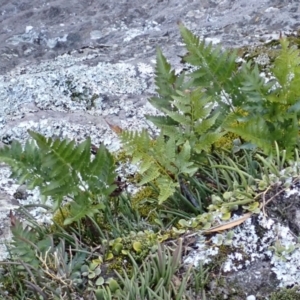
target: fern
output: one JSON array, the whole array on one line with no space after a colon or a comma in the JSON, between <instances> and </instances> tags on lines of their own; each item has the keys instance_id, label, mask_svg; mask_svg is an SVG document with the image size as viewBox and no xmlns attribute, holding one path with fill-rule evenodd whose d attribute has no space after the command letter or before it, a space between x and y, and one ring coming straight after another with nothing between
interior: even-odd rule
<instances>
[{"instance_id":1,"label":"fern","mask_svg":"<svg viewBox=\"0 0 300 300\"><path fill-rule=\"evenodd\" d=\"M254 144L262 149L267 154L275 154L275 141L281 149L286 149L288 158L292 156L295 148L298 144L300 108L300 53L298 49L288 47L289 43L286 39L281 39L281 44L282 48L280 54L275 61L272 71L275 78L267 82L259 75L258 67L250 68L250 64L244 65L242 69L244 80L241 89L245 96L245 101L239 107L246 115L242 118L238 113L233 113L234 117L230 116L226 121L230 120L225 126L226 129L239 135L246 140L250 141ZM233 122L234 118L238 122L238 126Z\"/></svg>"},{"instance_id":2,"label":"fern","mask_svg":"<svg viewBox=\"0 0 300 300\"><path fill-rule=\"evenodd\" d=\"M176 140L172 137L167 138L164 132L161 133L156 140L152 139L147 131L144 130L140 132L128 132L124 131L121 136L124 151L129 155L133 157L132 162L137 164L139 168L139 173L143 176L139 184L144 185L150 182L154 182L159 190L159 195L158 199L160 204L172 195L179 186L178 176L181 174L186 174L193 175L197 170L197 168L191 160L191 146L187 140L179 149L176 144Z\"/></svg>"},{"instance_id":3,"label":"fern","mask_svg":"<svg viewBox=\"0 0 300 300\"><path fill-rule=\"evenodd\" d=\"M278 82L280 88L276 90L277 97L280 99L280 102L293 105L300 102L300 92L299 88L300 84L300 53L298 49L293 47L289 47L289 43L287 39L281 39L281 43L282 49L280 54L275 61L274 67L272 71Z\"/></svg>"},{"instance_id":4,"label":"fern","mask_svg":"<svg viewBox=\"0 0 300 300\"><path fill-rule=\"evenodd\" d=\"M190 74L192 82L191 86L205 91L205 95L212 96L217 107L213 113L220 113L211 129L215 129L219 126L226 130L240 135L244 140L249 141L261 148L268 154L275 152L274 146L276 141L280 148L286 148L288 157L292 155L298 143L298 137L300 109L300 53L297 48L289 47L288 39L281 39L282 51L275 61L272 71L275 78L268 81L261 77L258 66L251 61L243 64L238 70L236 63L236 52L231 52L224 50L219 46L213 47L211 43L207 45L204 40L202 41L180 23L180 31L189 53L183 59L197 69ZM244 118L240 117L240 111L244 112ZM230 122L223 123L225 119Z\"/></svg>"},{"instance_id":5,"label":"fern","mask_svg":"<svg viewBox=\"0 0 300 300\"><path fill-rule=\"evenodd\" d=\"M184 56L184 61L197 68L189 75L192 80L192 86L196 87L200 87L206 91L206 94L213 97L214 102L218 104L218 110L222 114L219 116L225 118L229 111L230 111L244 101L244 95L241 93L240 88L242 84L242 78L236 64L237 52L233 51L223 50L221 46L213 47L212 43L207 44L205 40L201 40L181 24L179 26L182 38L189 53Z\"/></svg>"},{"instance_id":6,"label":"fern","mask_svg":"<svg viewBox=\"0 0 300 300\"><path fill-rule=\"evenodd\" d=\"M212 130L219 116L219 113L213 113L213 104L211 100L211 97L207 96L198 88L191 91L184 91L186 92L176 91L178 94L173 96L172 107L171 109L161 108L161 111L165 113L166 117L172 121L166 124L157 123L155 119L151 119L154 123L156 125L163 130L165 135L176 140L176 145L184 144L188 140L194 153L200 154L202 151L209 152L211 147L224 133L217 129ZM174 125L168 125L172 122Z\"/></svg>"},{"instance_id":7,"label":"fern","mask_svg":"<svg viewBox=\"0 0 300 300\"><path fill-rule=\"evenodd\" d=\"M254 118L249 119L243 118L237 118L237 114L233 114L227 117L228 124L225 128L229 131L233 132L242 137L247 141L251 141L252 144L260 148L266 153L271 153L273 145L271 141L268 137L269 131L268 132L266 121L262 117L258 115ZM241 121L237 124L235 123L237 119ZM246 121L242 120L246 119Z\"/></svg>"},{"instance_id":8,"label":"fern","mask_svg":"<svg viewBox=\"0 0 300 300\"><path fill-rule=\"evenodd\" d=\"M198 154L204 151L209 151L212 144L216 142L224 133L220 129L225 118L235 107L230 103L238 103L243 102L244 96L240 89L243 79L237 71L237 66L235 62L237 56L235 52L222 51L220 47L214 49L211 44L207 45L205 41L201 42L198 37L194 35L181 24L179 27L184 41L189 52L183 59L188 63L197 69L186 76L184 72L180 75L176 75L160 50L158 49L157 53L156 76L155 80L157 87L158 97L152 97L149 101L165 115L163 116L152 116L146 115L146 118L162 129L167 136L174 137L179 145L187 140L191 143L192 150Z\"/></svg>"},{"instance_id":9,"label":"fern","mask_svg":"<svg viewBox=\"0 0 300 300\"><path fill-rule=\"evenodd\" d=\"M91 143L90 138L77 145L72 141L47 138L35 132L29 131L29 133L35 141L27 141L23 150L20 143L16 142L12 143L11 147L5 147L0 150L0 160L8 164L12 169L12 177L17 178L21 184L26 182L29 188L39 187L41 194L44 198L50 196L54 202L54 211L60 206L62 201L65 196L69 196L73 200L74 204L71 210L73 217L65 222L77 221L86 215L93 214L103 207L103 197L108 197L115 189L114 181L116 177L114 162L112 155L101 145L94 159L91 156Z\"/></svg>"},{"instance_id":10,"label":"fern","mask_svg":"<svg viewBox=\"0 0 300 300\"><path fill-rule=\"evenodd\" d=\"M171 70L171 65L167 61L162 52L158 47L157 52L156 60L157 59L156 69L155 76L156 74L155 80L155 84L157 88L156 91L160 97L153 97L148 101L158 109L161 110L161 108L170 109L171 106L170 101L172 101L172 96L176 94L176 90L183 90L189 87L184 82L185 75L184 72L179 76L175 74L175 70Z\"/></svg>"}]
</instances>

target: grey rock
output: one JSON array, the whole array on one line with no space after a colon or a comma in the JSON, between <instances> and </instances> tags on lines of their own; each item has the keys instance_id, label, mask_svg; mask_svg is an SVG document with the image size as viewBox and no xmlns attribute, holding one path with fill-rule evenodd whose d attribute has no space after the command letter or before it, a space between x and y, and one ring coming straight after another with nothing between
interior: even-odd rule
<instances>
[{"instance_id":1,"label":"grey rock","mask_svg":"<svg viewBox=\"0 0 300 300\"><path fill-rule=\"evenodd\" d=\"M93 143L97 145L102 142L112 150L118 149L119 144L118 140L108 127L106 121L114 122L124 128L136 129L149 126L143 117L145 112L155 113L154 109L147 103L147 98L155 93L153 79L156 47L160 46L177 71L181 71L180 56L185 52L176 23L181 21L196 34L215 43L221 42L226 48L252 44L278 37L280 32L289 33L296 31L300 25L299 15L300 7L297 1L287 0L266 1L246 0L216 0L212 1L178 0L111 1L97 0L82 1L78 0L24 0L18 1L2 0L0 6L0 145L11 143L14 139L24 142L28 137L27 130L32 129L48 136L67 137L79 140L91 135ZM275 289L282 278L278 272L275 278L271 263L281 267L279 262L262 263L262 256L242 270L234 271L228 278L228 285L233 283L244 290L244 295L264 295ZM0 219L3 226L1 240L10 239L8 211L19 206L12 197L19 185L9 179L10 172L8 168L0 166ZM299 233L299 215L297 198L294 207L290 208L289 213L296 221L292 224L288 224L295 234ZM31 195L18 201L22 204L39 202L39 193L35 190ZM44 212L35 210L33 215L45 222ZM5 247L0 243L0 259L5 256ZM230 295L228 287L223 293ZM283 263L282 276L286 275ZM297 261L297 256L293 256L292 261Z\"/></svg>"},{"instance_id":2,"label":"grey rock","mask_svg":"<svg viewBox=\"0 0 300 300\"><path fill-rule=\"evenodd\" d=\"M23 184L18 187L16 191L13 195L13 196L15 199L19 199L23 200L27 198L28 194L27 192L27 188L25 184Z\"/></svg>"}]
</instances>

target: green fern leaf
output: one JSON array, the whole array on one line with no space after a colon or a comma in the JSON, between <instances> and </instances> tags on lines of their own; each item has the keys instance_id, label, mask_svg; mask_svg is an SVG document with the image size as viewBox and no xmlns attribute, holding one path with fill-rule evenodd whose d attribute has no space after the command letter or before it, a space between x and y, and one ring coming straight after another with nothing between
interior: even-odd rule
<instances>
[{"instance_id":1,"label":"green fern leaf","mask_svg":"<svg viewBox=\"0 0 300 300\"><path fill-rule=\"evenodd\" d=\"M266 84L265 79L260 76L260 72L256 64L251 70L251 62L247 63L249 64L244 64L242 70L242 74L244 78L242 85L241 90L244 94L246 101L247 105L252 105L253 109L255 107L258 109L266 100L267 95L269 94L269 90L273 88L274 84L272 80L267 83Z\"/></svg>"},{"instance_id":2,"label":"green fern leaf","mask_svg":"<svg viewBox=\"0 0 300 300\"><path fill-rule=\"evenodd\" d=\"M170 165L175 161L176 153L176 141L174 137L170 137L167 141L165 145L165 148L166 150L164 154L166 154L163 156L166 156L166 160L167 160L169 165ZM161 135L160 137L162 140L163 136L163 135Z\"/></svg>"},{"instance_id":3,"label":"green fern leaf","mask_svg":"<svg viewBox=\"0 0 300 300\"><path fill-rule=\"evenodd\" d=\"M188 174L189 176L193 176L198 169L191 160L191 147L189 141L186 141L182 146L180 151L176 157L175 165L176 165L179 171L177 172L183 174Z\"/></svg>"},{"instance_id":4,"label":"green fern leaf","mask_svg":"<svg viewBox=\"0 0 300 300\"><path fill-rule=\"evenodd\" d=\"M234 79L235 85L233 84L231 79L235 77L237 70L237 63L236 65L237 54L236 50L231 52L222 50L220 45L213 48L212 43L207 44L204 40L202 41L190 31L181 24L178 26L187 49L188 53L184 58L184 60L194 66L199 67L196 71L192 72L190 76L193 78L193 86L201 87L207 89L207 94L215 97L222 94L226 99L229 104L231 100L236 104L237 100L241 101L239 89L240 84L240 80L239 76ZM230 99L228 95L234 95L233 99ZM229 109L229 105L225 105ZM225 93L221 92L225 90ZM221 101L220 97L219 101Z\"/></svg>"},{"instance_id":5,"label":"green fern leaf","mask_svg":"<svg viewBox=\"0 0 300 300\"><path fill-rule=\"evenodd\" d=\"M219 113L215 113L211 118L208 118L203 120L197 124L196 122L195 131L199 136L205 133L214 126L216 121L219 116Z\"/></svg>"},{"instance_id":6,"label":"green fern leaf","mask_svg":"<svg viewBox=\"0 0 300 300\"><path fill-rule=\"evenodd\" d=\"M174 139L174 127L173 130L173 135L167 138L164 129L155 140L151 140L148 133L144 131L132 133L122 132L121 137L124 146L123 149L132 155L132 161L137 163L142 178L138 185L144 185L152 182L159 188L159 197L160 201L164 201L174 193L175 189L178 185L177 180L180 173L189 174L195 172L196 168L193 162L190 161L190 148L189 144L185 144L179 152L177 144L178 140ZM145 140L148 146L144 147Z\"/></svg>"},{"instance_id":7,"label":"green fern leaf","mask_svg":"<svg viewBox=\"0 0 300 300\"><path fill-rule=\"evenodd\" d=\"M199 154L203 151L207 153L209 153L211 150L212 145L218 141L224 134L224 132L207 132L201 136L199 140L195 145L193 150L198 154Z\"/></svg>"},{"instance_id":8,"label":"green fern leaf","mask_svg":"<svg viewBox=\"0 0 300 300\"><path fill-rule=\"evenodd\" d=\"M273 142L270 138L271 135L269 131L265 120L261 116L257 116L250 119L246 122L241 122L238 126L226 125L225 128L227 130L241 136L244 139L251 142L259 147L265 151L265 153L270 154L273 146ZM232 119L228 116L228 120Z\"/></svg>"},{"instance_id":9,"label":"green fern leaf","mask_svg":"<svg viewBox=\"0 0 300 300\"><path fill-rule=\"evenodd\" d=\"M190 87L190 83L185 81L185 75L183 71L181 75L176 75L174 70L172 70L170 65L160 49L158 47L157 52L156 60L155 83L157 88L156 90L159 96L150 98L149 101L154 107L161 111L163 109L172 110L171 104L170 104L173 99L172 97L177 95L176 90L184 90ZM164 118L160 116L156 116L146 115L146 118L150 120L157 126L165 124L168 125L173 125L174 121L168 117ZM163 120L166 122L162 124Z\"/></svg>"},{"instance_id":10,"label":"green fern leaf","mask_svg":"<svg viewBox=\"0 0 300 300\"><path fill-rule=\"evenodd\" d=\"M160 173L158 168L154 167L150 167L143 175L143 177L139 183L140 186L144 185L150 182L152 182L160 176L161 176L161 173Z\"/></svg>"},{"instance_id":11,"label":"green fern leaf","mask_svg":"<svg viewBox=\"0 0 300 300\"><path fill-rule=\"evenodd\" d=\"M86 168L84 173L81 174L83 179L87 184L90 192L96 195L103 195L107 196L113 193L111 189L115 189L116 185L114 184L117 174L115 168L115 164L113 156L108 151L103 144L101 144L96 154L94 159L90 161Z\"/></svg>"},{"instance_id":12,"label":"green fern leaf","mask_svg":"<svg viewBox=\"0 0 300 300\"><path fill-rule=\"evenodd\" d=\"M89 138L80 144L76 145L74 141L47 138L35 132L29 131L29 134L33 137L35 141L27 141L24 148L17 142L13 142L10 148L6 147L0 149L0 160L10 165L12 169L12 176L19 179L22 182L26 181L28 188L39 187L43 199L50 195L54 201L54 210L60 206L64 196L71 196L75 202L84 190L86 193L86 206L92 206L98 195L102 197L109 196L116 187L114 183L116 176L114 161L112 155L107 151L103 145L100 146L94 159L92 159L90 150L91 146L91 142ZM86 210L81 215L87 214Z\"/></svg>"},{"instance_id":13,"label":"green fern leaf","mask_svg":"<svg viewBox=\"0 0 300 300\"><path fill-rule=\"evenodd\" d=\"M0 161L6 163L10 166L12 171L11 178L16 178L20 184L26 183L33 188L43 182L44 178L48 179L48 170L41 169L42 156L36 145L33 141L27 141L23 150L22 146L19 142L13 141L10 147L6 146L0 149Z\"/></svg>"},{"instance_id":14,"label":"green fern leaf","mask_svg":"<svg viewBox=\"0 0 300 300\"><path fill-rule=\"evenodd\" d=\"M189 123L190 123L188 118L187 118L182 114L177 112L171 111L164 109L161 110L165 113L172 119L176 122L180 124L181 125L189 125Z\"/></svg>"},{"instance_id":15,"label":"green fern leaf","mask_svg":"<svg viewBox=\"0 0 300 300\"><path fill-rule=\"evenodd\" d=\"M164 126L174 126L179 125L179 123L175 121L171 118L168 116L159 116L145 115L145 118L150 121L154 124L159 128L162 128Z\"/></svg>"},{"instance_id":16,"label":"green fern leaf","mask_svg":"<svg viewBox=\"0 0 300 300\"><path fill-rule=\"evenodd\" d=\"M279 99L289 104L294 104L296 99L300 97L300 93L299 89L300 83L300 51L295 47L289 47L289 41L285 38L280 40L282 48L279 56L276 59L272 71L278 81L280 88L278 90L280 93Z\"/></svg>"},{"instance_id":17,"label":"green fern leaf","mask_svg":"<svg viewBox=\"0 0 300 300\"><path fill-rule=\"evenodd\" d=\"M176 76L175 71L171 69L171 65L167 61L161 50L158 47L157 51L156 62L156 72L155 83L157 88L156 90L160 97L153 97L149 100L152 105L159 109L163 108L170 109L170 100L172 100L172 95L176 94L176 89L180 89L184 81L184 73L180 76Z\"/></svg>"},{"instance_id":18,"label":"green fern leaf","mask_svg":"<svg viewBox=\"0 0 300 300\"><path fill-rule=\"evenodd\" d=\"M146 157L145 155L144 159L142 159L140 164L139 166L139 170L140 174L142 174L146 172L146 171L150 169L150 168L153 163L153 161L150 156Z\"/></svg>"},{"instance_id":19,"label":"green fern leaf","mask_svg":"<svg viewBox=\"0 0 300 300\"><path fill-rule=\"evenodd\" d=\"M165 176L160 176L162 177L157 178L156 182L159 189L158 203L161 204L165 201L171 196L175 193L177 187L178 189L179 185L177 182L173 182L169 177Z\"/></svg>"},{"instance_id":20,"label":"green fern leaf","mask_svg":"<svg viewBox=\"0 0 300 300\"><path fill-rule=\"evenodd\" d=\"M87 192L82 192L76 196L70 210L70 217L66 218L64 221L64 225L68 225L71 224L88 216L92 218L97 214L99 214L99 211L104 211L105 207L104 203L92 204L87 200L89 196Z\"/></svg>"}]
</instances>

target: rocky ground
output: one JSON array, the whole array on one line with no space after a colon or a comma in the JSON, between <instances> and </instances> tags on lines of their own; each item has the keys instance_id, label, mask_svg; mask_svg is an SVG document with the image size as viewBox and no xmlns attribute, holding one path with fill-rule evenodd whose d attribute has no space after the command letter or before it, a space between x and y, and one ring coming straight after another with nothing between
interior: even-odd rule
<instances>
[{"instance_id":1,"label":"rocky ground","mask_svg":"<svg viewBox=\"0 0 300 300\"><path fill-rule=\"evenodd\" d=\"M0 136L2 144L8 143L13 139L24 141L27 137L27 129L35 130L49 136L69 137L80 140L91 135L94 144L104 143L112 150L117 149L118 141L107 125L105 119L124 128L139 128L148 126L143 117L144 112L154 111L147 102L147 98L154 93L153 74L156 47L160 46L174 67L180 70L180 55L184 53L176 22L181 21L198 35L214 43L221 43L226 47L239 47L243 45L251 45L278 38L280 32L287 33L297 32L300 28L300 5L298 1L286 0L259 1L253 0L172 0L116 1L90 0L86 1L72 0L67 1L55 0L24 0L20 1L2 0L0 6ZM18 200L13 197L19 186L8 178L9 170L3 165L0 169L0 212L2 241L9 238L9 226L8 211L22 204L38 201L38 193L34 192L25 199ZM47 218L40 209L34 213L42 220ZM1 247L0 256L5 256L5 248Z\"/></svg>"}]
</instances>

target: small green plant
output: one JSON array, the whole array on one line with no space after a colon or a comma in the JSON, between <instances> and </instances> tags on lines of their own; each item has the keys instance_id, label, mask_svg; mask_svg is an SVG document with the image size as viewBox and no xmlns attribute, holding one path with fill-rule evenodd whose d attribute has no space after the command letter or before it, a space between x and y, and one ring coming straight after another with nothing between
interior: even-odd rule
<instances>
[{"instance_id":1,"label":"small green plant","mask_svg":"<svg viewBox=\"0 0 300 300\"><path fill-rule=\"evenodd\" d=\"M289 289L285 288L275 292L271 294L270 300L295 300L299 299L300 295L300 292L298 287L296 287Z\"/></svg>"},{"instance_id":2,"label":"small green plant","mask_svg":"<svg viewBox=\"0 0 300 300\"><path fill-rule=\"evenodd\" d=\"M157 50L156 83L158 95L149 100L163 115L146 117L157 126L159 134L151 134L145 130L138 132L119 131L123 145L122 154L139 167L133 183L141 187L141 191L134 196L116 191L117 186L115 160L103 145L92 155L90 138L78 144L74 141L48 138L29 130L32 140L28 140L24 146L14 141L11 146L0 149L0 161L7 163L11 168L13 177L26 184L29 189L39 187L43 199L50 197L53 201L54 223L51 227L41 226L27 213L26 218L30 225L26 227L12 218L13 241L9 247L10 260L2 263L5 275L0 280L12 299L74 299L79 296L88 299L192 299L191 287L205 299L205 290L209 276L204 268L183 270L180 262L182 255L182 239L178 240L176 250L170 251L160 244L157 252L153 253L157 242L176 238L187 230L208 230L219 222L220 216L225 220L229 219L233 210L242 209L255 214L270 201L268 191L277 185L289 186L299 171L297 149L299 138L300 59L298 50L290 46L285 39L281 40L282 50L271 69L273 77L269 80L262 78L256 63L250 62L240 65L236 63L237 54L234 50L230 52L202 41L181 24L179 28L188 52L182 59L192 67L189 72L177 75L160 50ZM218 243L226 245L232 242L232 232L225 237L218 236ZM274 249L279 256L285 251L293 251L276 244ZM292 158L296 147L297 166L288 160ZM117 269L117 277L108 278ZM221 148L226 141L226 149ZM233 142L233 150L229 146Z\"/></svg>"},{"instance_id":3,"label":"small green plant","mask_svg":"<svg viewBox=\"0 0 300 300\"><path fill-rule=\"evenodd\" d=\"M41 194L44 198L51 197L54 203L54 210L58 209L61 205L63 199L67 196L72 202L69 217L65 219L64 224L69 224L77 221L87 216L93 216L101 210L105 210L104 202L116 188L114 182L116 177L114 161L112 155L101 145L94 158L92 158L91 149L91 142L90 138L77 145L72 141L47 138L35 132L29 131L29 133L34 140L27 140L24 150L19 142L14 141L10 147L5 147L0 150L0 160L10 165L12 172L11 176L18 179L20 183L26 182L28 189L39 187Z\"/></svg>"},{"instance_id":4,"label":"small green plant","mask_svg":"<svg viewBox=\"0 0 300 300\"><path fill-rule=\"evenodd\" d=\"M81 266L81 275L87 279L88 283L88 289L94 290L94 284L97 288L97 286L100 286L104 284L105 280L101 275L101 270L100 263L96 262L98 261L93 261L88 264L85 264Z\"/></svg>"},{"instance_id":5,"label":"small green plant","mask_svg":"<svg viewBox=\"0 0 300 300\"><path fill-rule=\"evenodd\" d=\"M181 266L182 244L182 240L179 240L176 248L172 254L161 245L158 246L158 250L156 254L152 254L149 260L145 262L143 262L141 267L138 266L133 258L131 258L133 265L133 275L129 278L126 273L118 275L121 287L117 294L118 299L155 299L164 300L179 299L177 300L187 299L187 284L189 277L189 270L182 279L176 276L180 266Z\"/></svg>"},{"instance_id":6,"label":"small green plant","mask_svg":"<svg viewBox=\"0 0 300 300\"><path fill-rule=\"evenodd\" d=\"M300 60L299 50L295 47L290 47L287 39L281 38L280 43L282 48L271 69L271 80L265 79L260 75L258 65L250 61L238 68L236 62L237 56L236 51L230 52L217 47L213 48L212 44L208 45L193 34L181 24L179 28L188 52L183 60L197 68L189 74L191 81L188 86L199 88L204 91L204 95L212 97L212 101L216 104L215 113L220 112L219 116L216 121L224 130L232 132L240 136L244 140L260 148L268 155L276 152L274 145L276 141L280 149L286 149L286 156L291 157L299 140L299 120L300 112L299 108Z\"/></svg>"},{"instance_id":7,"label":"small green plant","mask_svg":"<svg viewBox=\"0 0 300 300\"><path fill-rule=\"evenodd\" d=\"M155 182L155 185L159 188L158 203L161 204L169 197L174 194L176 187L179 187L179 174L186 174L193 175L197 170L197 168L191 160L191 146L188 140L183 143L180 149L177 147L175 137L171 137L166 140L163 131L155 140L152 139L147 131L143 130L142 132L123 132L121 136L124 149L128 155L132 156L132 163L137 163L139 166L139 172L142 176L142 178L138 185L144 185L150 182Z\"/></svg>"},{"instance_id":8,"label":"small green plant","mask_svg":"<svg viewBox=\"0 0 300 300\"><path fill-rule=\"evenodd\" d=\"M0 282L7 283L8 296L16 296L22 290L23 297L17 299L31 299L31 297L42 297L42 299L55 299L60 296L64 295L65 299L72 299L71 295L82 288L82 281L79 271L84 262L87 257L88 252L85 248L80 246L79 242L75 236L65 235L62 239L58 234L50 235L46 228L40 226L26 227L18 220L14 220L14 225L12 226L13 240L11 244L8 248L10 256L10 260L0 263L6 272Z\"/></svg>"}]
</instances>

